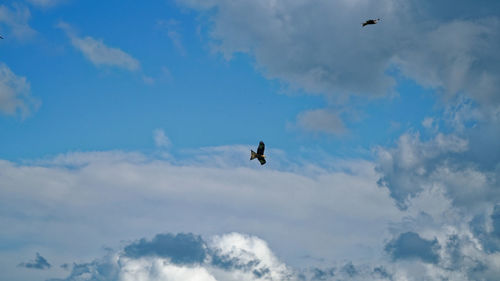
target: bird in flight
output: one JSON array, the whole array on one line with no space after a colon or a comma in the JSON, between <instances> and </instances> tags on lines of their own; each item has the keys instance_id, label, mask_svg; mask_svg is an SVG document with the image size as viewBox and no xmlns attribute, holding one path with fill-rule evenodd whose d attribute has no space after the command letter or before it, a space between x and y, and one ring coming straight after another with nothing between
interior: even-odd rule
<instances>
[{"instance_id":1,"label":"bird in flight","mask_svg":"<svg viewBox=\"0 0 500 281\"><path fill-rule=\"evenodd\" d=\"M250 160L257 158L262 166L263 165L266 163L264 152L265 148L265 145L263 141L260 141L257 151L258 152L253 152L255 151L251 150L251 155Z\"/></svg>"},{"instance_id":2,"label":"bird in flight","mask_svg":"<svg viewBox=\"0 0 500 281\"><path fill-rule=\"evenodd\" d=\"M370 19L366 21L362 24L363 27L367 25L370 25L377 24L380 19L372 20L374 19Z\"/></svg>"},{"instance_id":3,"label":"bird in flight","mask_svg":"<svg viewBox=\"0 0 500 281\"><path fill-rule=\"evenodd\" d=\"M0 39L5 39L1 36L0 34Z\"/></svg>"}]
</instances>

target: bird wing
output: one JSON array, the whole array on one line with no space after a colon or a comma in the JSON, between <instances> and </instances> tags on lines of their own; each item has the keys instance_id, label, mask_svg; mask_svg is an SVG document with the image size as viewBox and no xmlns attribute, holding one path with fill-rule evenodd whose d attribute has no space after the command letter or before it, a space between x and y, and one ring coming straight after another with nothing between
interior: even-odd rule
<instances>
[{"instance_id":1,"label":"bird wing","mask_svg":"<svg viewBox=\"0 0 500 281\"><path fill-rule=\"evenodd\" d=\"M262 155L264 154L265 146L264 142L260 141L257 151L257 154Z\"/></svg>"},{"instance_id":2,"label":"bird wing","mask_svg":"<svg viewBox=\"0 0 500 281\"><path fill-rule=\"evenodd\" d=\"M263 157L258 157L258 159L261 165L264 165L266 162L265 158Z\"/></svg>"},{"instance_id":3,"label":"bird wing","mask_svg":"<svg viewBox=\"0 0 500 281\"><path fill-rule=\"evenodd\" d=\"M1 35L0 38L0 39L4 39Z\"/></svg>"}]
</instances>

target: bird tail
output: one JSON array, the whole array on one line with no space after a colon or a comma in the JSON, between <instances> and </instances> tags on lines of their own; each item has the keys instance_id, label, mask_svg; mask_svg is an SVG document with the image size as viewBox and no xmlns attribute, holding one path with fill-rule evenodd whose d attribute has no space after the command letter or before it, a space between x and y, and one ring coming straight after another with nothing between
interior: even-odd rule
<instances>
[{"instance_id":1,"label":"bird tail","mask_svg":"<svg viewBox=\"0 0 500 281\"><path fill-rule=\"evenodd\" d=\"M251 151L251 155L250 160L252 160L256 158L257 158L257 153L252 150Z\"/></svg>"}]
</instances>

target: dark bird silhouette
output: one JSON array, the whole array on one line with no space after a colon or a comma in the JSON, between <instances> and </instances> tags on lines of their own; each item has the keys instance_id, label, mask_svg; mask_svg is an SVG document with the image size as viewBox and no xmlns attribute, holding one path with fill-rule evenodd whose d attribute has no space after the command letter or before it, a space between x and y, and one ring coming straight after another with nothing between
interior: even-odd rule
<instances>
[{"instance_id":1,"label":"dark bird silhouette","mask_svg":"<svg viewBox=\"0 0 500 281\"><path fill-rule=\"evenodd\" d=\"M374 19L370 19L366 21L362 24L363 27L367 25L370 25L377 24L380 19L372 20Z\"/></svg>"},{"instance_id":2,"label":"dark bird silhouette","mask_svg":"<svg viewBox=\"0 0 500 281\"><path fill-rule=\"evenodd\" d=\"M265 148L265 145L263 141L260 141L257 151L258 152L253 152L255 151L251 150L251 155L250 160L257 158L262 166L263 165L266 163L264 152Z\"/></svg>"},{"instance_id":3,"label":"dark bird silhouette","mask_svg":"<svg viewBox=\"0 0 500 281\"><path fill-rule=\"evenodd\" d=\"M0 39L5 39L1 36L0 34Z\"/></svg>"}]
</instances>

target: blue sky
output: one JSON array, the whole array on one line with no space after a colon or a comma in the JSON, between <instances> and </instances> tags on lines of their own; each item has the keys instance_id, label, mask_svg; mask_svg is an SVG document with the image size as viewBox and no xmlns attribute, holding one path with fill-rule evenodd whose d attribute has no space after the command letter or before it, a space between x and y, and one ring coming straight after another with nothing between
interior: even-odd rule
<instances>
[{"instance_id":1,"label":"blue sky","mask_svg":"<svg viewBox=\"0 0 500 281\"><path fill-rule=\"evenodd\" d=\"M179 7L176 3L153 3L137 5L120 4L120 13L116 12L117 3L110 2L73 2L50 8L39 9L20 4L13 4L30 11L31 19L27 22L37 34L20 42L11 37L1 45L5 64L30 82L31 95L42 103L30 116L20 120L19 116L2 118L2 128L8 138L2 138L3 155L7 159L16 161L23 158L34 158L77 150L136 150L148 152L155 148L150 133L157 128L165 129L177 149L236 144L250 144L263 138L274 146L295 153L302 147L319 147L333 154L344 155L395 139L394 133L406 128L419 127L422 119L431 114L435 98L404 77L398 87L399 96L358 103L347 110L349 129L339 135L319 135L292 129L299 112L325 107L328 102L320 96L309 96L301 90L284 92L284 81L266 79L256 67L255 60L249 54L235 54L231 61L210 50L209 28L198 21L196 13ZM81 37L90 36L113 48L119 48L140 62L140 70L130 72L117 66L94 65L80 52L74 49L62 30L56 27L61 21L71 25ZM178 44L168 36L169 28L175 32ZM154 80L151 84L143 81L144 76ZM4 33L10 30L4 25Z\"/></svg>"},{"instance_id":2,"label":"blue sky","mask_svg":"<svg viewBox=\"0 0 500 281\"><path fill-rule=\"evenodd\" d=\"M207 0L149 1L10 0L0 3L0 113L0 257L0 273L10 280L257 280L443 280L490 280L500 272L499 187L500 161L500 97L500 31L500 7L497 1L352 1L259 0L251 1ZM266 143L267 164L263 167L247 158L261 139ZM360 27L364 19L383 18L376 26ZM138 255L126 254L133 247Z\"/></svg>"}]
</instances>

